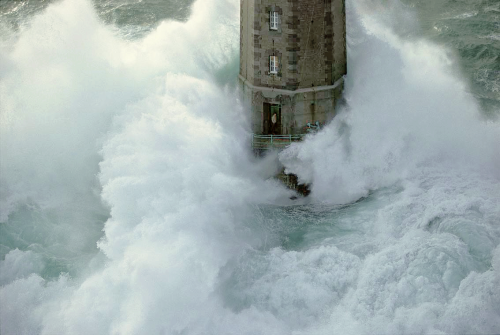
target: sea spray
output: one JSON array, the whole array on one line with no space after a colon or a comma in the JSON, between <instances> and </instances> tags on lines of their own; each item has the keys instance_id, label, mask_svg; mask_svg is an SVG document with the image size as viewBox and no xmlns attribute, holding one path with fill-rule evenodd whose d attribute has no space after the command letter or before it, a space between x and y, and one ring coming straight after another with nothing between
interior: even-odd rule
<instances>
[{"instance_id":1,"label":"sea spray","mask_svg":"<svg viewBox=\"0 0 500 335\"><path fill-rule=\"evenodd\" d=\"M2 333L138 333L190 329L201 331L209 320L210 313L222 307L211 297L219 269L228 259L262 243L253 232L254 215L249 211L252 203L274 202L279 198L287 199L290 192L278 183L260 178L262 172L249 150L245 119L234 90L218 88L211 77L235 55L230 36L236 36L237 6L225 2L197 3L188 23L165 22L143 40L128 42L119 39L98 21L88 1L68 0L51 6L32 21L8 55L15 67L2 83L3 129L10 131L8 141L3 142L2 175L6 196L3 200L5 230L10 233L17 230L15 217L22 211L45 213L55 210L73 212L78 205L88 217L69 215L60 221L48 222L41 232L48 235L47 242L59 241L59 250L53 253L46 244L41 249L51 261L60 261L65 251L74 249L74 243L98 238L95 233L84 235L94 211L109 208L109 215L99 247L104 255L87 245L77 253L97 254L98 264L84 275L70 277L61 273L60 279L44 281L39 275L40 264L30 251L11 250L2 265L9 268L10 276L2 279L2 301L9 301L9 308L1 311ZM97 185L88 194L90 206L78 191L80 183L84 192L93 184L99 157L99 178L102 189ZM13 263L32 258L33 267L14 271ZM96 193L102 193L105 207L94 201ZM27 220L19 222L29 230L36 222ZM64 236L49 237L62 227ZM6 245L21 245L20 240L12 240ZM29 150L19 155L15 148ZM34 242L40 242L40 236L31 236ZM207 34L218 43L206 41ZM32 65L37 55L40 66ZM20 74L35 80L19 79ZM203 29L210 23L212 30ZM224 18L222 25L215 20ZM75 49L67 47L76 42Z\"/></svg>"},{"instance_id":2,"label":"sea spray","mask_svg":"<svg viewBox=\"0 0 500 335\"><path fill-rule=\"evenodd\" d=\"M361 16L362 23L369 35L350 54L350 71L347 79L345 95L347 106L341 108L338 116L325 130L313 137L308 137L304 143L295 144L280 154L280 159L289 173L296 173L302 182L312 184L312 196L322 200L338 203L347 203L367 195L369 191L392 184L424 166L443 165L444 169L467 168L498 177L500 135L498 125L481 120L481 112L475 100L467 91L467 87L457 73L457 67L447 50L425 40L405 40L400 38L375 15Z\"/></svg>"},{"instance_id":3,"label":"sea spray","mask_svg":"<svg viewBox=\"0 0 500 335\"><path fill-rule=\"evenodd\" d=\"M244 112L232 87L222 87L233 70L238 48L238 2L198 1L187 23L164 22L143 38L131 41L115 36L115 28L100 23L89 1L69 0L51 5L18 34L19 41L1 50L5 63L0 84L2 116L2 186L2 248L0 302L1 334L37 333L128 334L235 334L496 333L500 330L498 261L500 236L499 227L498 124L477 121L478 108L456 71L455 60L435 44L396 37L389 22L404 22L414 14L403 14L404 6L382 20L371 10L374 21L361 25L352 2L348 2L350 70L346 80L348 107L325 131L284 153L281 159L305 180L314 182L310 204L290 205L289 192L269 178L274 164L260 164L249 151L250 135ZM35 136L24 138L24 131L12 131L4 138L4 129L24 129L27 124ZM425 85L421 68L436 76ZM38 113L36 98L42 98L45 113ZM85 43L71 53L72 42ZM23 57L13 57L13 50L22 50ZM7 162L20 150L27 153ZM46 115L59 115L45 122ZM79 146L87 155L77 155Z\"/></svg>"},{"instance_id":4,"label":"sea spray","mask_svg":"<svg viewBox=\"0 0 500 335\"><path fill-rule=\"evenodd\" d=\"M313 328L315 333L437 333L490 333L500 330L500 315L494 311L500 303L500 294L497 269L491 267L492 256L498 252L500 229L498 224L500 179L498 172L500 134L498 124L484 121L477 104L459 75L453 57L443 48L422 39L405 40L399 37L375 15L360 16L368 35L351 46L350 70L345 91L347 104L332 123L320 132L280 153L280 159L289 173L296 173L302 182L311 183L312 197L321 202L343 204L366 198L365 202L385 198L380 190L388 189L400 195L372 212L374 217L361 225L353 220L349 229L362 229L367 235L350 242L343 248L359 254L358 245L368 249L354 289L348 293L332 311L330 322ZM468 313L474 313L476 322L462 322ZM342 239L334 238L336 245L345 244Z\"/></svg>"}]
</instances>

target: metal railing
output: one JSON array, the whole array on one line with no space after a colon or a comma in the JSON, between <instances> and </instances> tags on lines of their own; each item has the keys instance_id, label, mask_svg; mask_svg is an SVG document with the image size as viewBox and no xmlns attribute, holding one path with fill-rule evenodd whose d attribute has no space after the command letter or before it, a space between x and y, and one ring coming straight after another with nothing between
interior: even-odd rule
<instances>
[{"instance_id":1,"label":"metal railing","mask_svg":"<svg viewBox=\"0 0 500 335\"><path fill-rule=\"evenodd\" d=\"M305 134L289 135L258 135L254 134L252 138L252 148L257 150L278 149L282 149L288 146L293 142L301 141L305 136Z\"/></svg>"}]
</instances>

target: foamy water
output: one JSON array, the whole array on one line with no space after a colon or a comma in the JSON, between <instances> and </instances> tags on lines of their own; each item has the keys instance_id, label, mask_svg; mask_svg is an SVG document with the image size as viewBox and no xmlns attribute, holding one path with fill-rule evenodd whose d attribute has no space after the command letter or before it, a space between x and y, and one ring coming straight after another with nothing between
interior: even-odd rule
<instances>
[{"instance_id":1,"label":"foamy water","mask_svg":"<svg viewBox=\"0 0 500 335\"><path fill-rule=\"evenodd\" d=\"M297 203L289 200L290 192L269 177L276 168L276 156L258 161L249 151L249 124L235 88L239 42L239 2L212 0L195 2L188 22L165 21L141 39L127 40L116 28L103 24L88 0L66 0L50 5L16 32L4 27L0 55L0 104L1 118L0 194L1 198L0 325L2 334L241 334L500 333L500 129L498 123L482 120L480 106L470 93L452 52L423 39L404 39L397 27L404 22L416 26L414 14L401 6L391 12L358 0L348 4L349 72L346 81L346 102L336 119L319 134L280 153L278 160L305 182L312 182L312 196Z\"/></svg>"}]
</instances>

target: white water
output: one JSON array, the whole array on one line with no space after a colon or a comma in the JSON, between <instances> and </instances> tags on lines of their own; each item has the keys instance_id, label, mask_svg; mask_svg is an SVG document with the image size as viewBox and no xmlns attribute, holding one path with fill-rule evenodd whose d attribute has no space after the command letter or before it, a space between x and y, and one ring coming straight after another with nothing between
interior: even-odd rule
<instances>
[{"instance_id":1,"label":"white water","mask_svg":"<svg viewBox=\"0 0 500 335\"><path fill-rule=\"evenodd\" d=\"M479 109L459 77L452 57L443 49L424 41L407 41L393 34L398 25L382 8L369 8L361 1L350 7L350 62L345 94L349 105L321 134L280 154L281 161L304 180L313 182L312 203L304 207L261 207L265 204L288 204L288 191L265 177L273 171L270 162L256 162L248 150L249 130L235 92L221 85L237 55L239 32L238 3L219 0L197 1L188 23L165 22L141 41L124 41L98 20L89 2L82 0L68 0L52 5L15 36L6 33L0 51L1 171L1 219L15 245L25 245L24 251L12 249L0 263L0 328L2 334L239 334L500 333L500 132L498 124L481 122ZM295 224L303 235L287 248L280 244ZM67 276L50 267L53 261L62 263ZM365 200L344 208L330 205L351 203L367 195Z\"/></svg>"}]
</instances>

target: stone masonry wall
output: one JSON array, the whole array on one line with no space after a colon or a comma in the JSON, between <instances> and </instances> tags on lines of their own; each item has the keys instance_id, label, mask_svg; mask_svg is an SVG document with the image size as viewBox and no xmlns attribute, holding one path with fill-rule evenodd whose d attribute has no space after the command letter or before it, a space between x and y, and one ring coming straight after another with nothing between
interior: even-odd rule
<instances>
[{"instance_id":1,"label":"stone masonry wall","mask_svg":"<svg viewBox=\"0 0 500 335\"><path fill-rule=\"evenodd\" d=\"M255 30L254 41L255 45L254 76L254 80L253 84L256 86L282 88L286 88L286 80L290 75L288 69L287 37L292 31L284 24L291 12L290 5L288 0L255 0L260 3L255 8ZM277 11L279 14L279 29L276 31L270 30L270 11ZM278 74L269 74L269 62L270 56L278 56L279 64L279 69Z\"/></svg>"},{"instance_id":2,"label":"stone masonry wall","mask_svg":"<svg viewBox=\"0 0 500 335\"><path fill-rule=\"evenodd\" d=\"M255 12L255 0L240 0L240 75L252 82L254 81L254 51L253 34L254 36L253 24Z\"/></svg>"},{"instance_id":3,"label":"stone masonry wall","mask_svg":"<svg viewBox=\"0 0 500 335\"><path fill-rule=\"evenodd\" d=\"M346 72L344 0L240 0L241 16L241 29L240 48L241 52L240 69L240 74L255 86L279 88L291 90L302 88L330 85L340 78ZM269 74L269 58L272 55L278 56L280 63L280 70L278 74ZM270 30L269 23L270 11L278 11L280 22L278 31Z\"/></svg>"},{"instance_id":4,"label":"stone masonry wall","mask_svg":"<svg viewBox=\"0 0 500 335\"><path fill-rule=\"evenodd\" d=\"M252 128L254 133L259 134L263 134L263 122L264 116L263 103L277 104L281 105L281 134L299 134L304 132L304 128L308 122L314 123L318 120L322 125L329 121L335 116L335 104L339 101L343 89L343 85L327 90L302 92L291 95L282 93L278 91L266 91L255 88L251 88L241 82L240 86L245 101L252 107L251 120Z\"/></svg>"},{"instance_id":5,"label":"stone masonry wall","mask_svg":"<svg viewBox=\"0 0 500 335\"><path fill-rule=\"evenodd\" d=\"M330 8L325 2L329 4L330 0L307 0L308 1L293 1L294 20L296 28L297 40L297 45L295 49L297 53L298 64L297 75L297 87L301 88L330 85L332 81L328 81L328 76L331 71L328 71L331 66L327 66L329 59L328 50L332 40L332 35L327 33L331 30L332 24Z\"/></svg>"},{"instance_id":6,"label":"stone masonry wall","mask_svg":"<svg viewBox=\"0 0 500 335\"><path fill-rule=\"evenodd\" d=\"M337 81L340 78L347 73L347 65L346 42L346 33L345 0L335 0L331 2L331 9L333 21L333 58L334 62L333 67L333 82Z\"/></svg>"},{"instance_id":7,"label":"stone masonry wall","mask_svg":"<svg viewBox=\"0 0 500 335\"><path fill-rule=\"evenodd\" d=\"M263 133L263 103L281 104L281 116L282 134L290 134L301 133L307 122L327 122L333 117L335 104L341 96L343 84L334 89L316 91L316 87L332 85L346 73L345 27L344 0L240 0L241 9L240 64L240 74L248 82L241 81L242 93L252 109L252 125L255 133ZM269 59L271 55L278 56L280 64L278 74L269 74ZM270 11L277 11L279 15L279 30L273 31L269 28ZM278 93L263 88L279 89L291 91L312 88L310 92Z\"/></svg>"}]
</instances>

